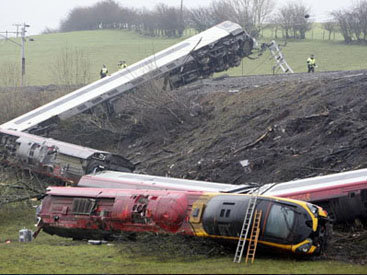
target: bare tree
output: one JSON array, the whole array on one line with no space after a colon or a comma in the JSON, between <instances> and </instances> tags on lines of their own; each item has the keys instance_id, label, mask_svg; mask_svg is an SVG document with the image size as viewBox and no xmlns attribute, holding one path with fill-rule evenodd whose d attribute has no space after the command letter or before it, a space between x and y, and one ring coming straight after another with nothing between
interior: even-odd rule
<instances>
[{"instance_id":1,"label":"bare tree","mask_svg":"<svg viewBox=\"0 0 367 275\"><path fill-rule=\"evenodd\" d=\"M113 0L106 0L89 7L83 8L79 7L71 10L67 17L60 23L60 30L65 32L70 31L101 29L123 29L134 30L144 35L157 36L165 36L172 37L181 36L185 28L185 24L186 20L184 20L180 9L168 6L164 4L159 4L152 10L145 9L137 10L124 8Z\"/></svg>"},{"instance_id":2,"label":"bare tree","mask_svg":"<svg viewBox=\"0 0 367 275\"><path fill-rule=\"evenodd\" d=\"M180 10L172 7L170 7L164 4L158 4L155 9L155 13L156 15L155 20L159 29L164 36L170 37L174 37L178 36L183 33L182 26L181 18L180 14Z\"/></svg>"},{"instance_id":3,"label":"bare tree","mask_svg":"<svg viewBox=\"0 0 367 275\"><path fill-rule=\"evenodd\" d=\"M201 8L191 9L188 14L189 20L189 26L190 26L199 32L203 31L209 28L214 25L215 25L215 18L213 18L211 10L209 7L199 7Z\"/></svg>"},{"instance_id":4,"label":"bare tree","mask_svg":"<svg viewBox=\"0 0 367 275\"><path fill-rule=\"evenodd\" d=\"M279 9L277 19L279 23L282 27L285 32L286 39L292 37L296 39L305 39L305 35L307 31L311 29L311 24L305 16L305 15L310 13L310 9L302 3L294 1L295 2L289 2ZM292 32L293 36L290 36L290 32Z\"/></svg>"},{"instance_id":5,"label":"bare tree","mask_svg":"<svg viewBox=\"0 0 367 275\"><path fill-rule=\"evenodd\" d=\"M55 83L61 85L73 86L74 85L86 84L90 82L91 77L90 68L90 62L83 50L76 48L65 46L61 51L59 55L55 57L54 61L50 63L50 71Z\"/></svg>"},{"instance_id":6,"label":"bare tree","mask_svg":"<svg viewBox=\"0 0 367 275\"><path fill-rule=\"evenodd\" d=\"M345 43L350 43L352 40L352 34L349 20L350 16L350 15L348 12L342 10L331 12L334 18L337 22L339 26L341 33L343 35Z\"/></svg>"},{"instance_id":7,"label":"bare tree","mask_svg":"<svg viewBox=\"0 0 367 275\"><path fill-rule=\"evenodd\" d=\"M322 25L323 29L327 31L328 33L328 40L331 40L331 34L336 32L337 28L337 23L334 21L330 21L322 23Z\"/></svg>"},{"instance_id":8,"label":"bare tree","mask_svg":"<svg viewBox=\"0 0 367 275\"><path fill-rule=\"evenodd\" d=\"M358 4L354 7L353 12L355 16L355 21L357 24L357 31L360 32L361 36L361 40L367 41L367 2L366 0L356 3Z\"/></svg>"},{"instance_id":9,"label":"bare tree","mask_svg":"<svg viewBox=\"0 0 367 275\"><path fill-rule=\"evenodd\" d=\"M273 0L220 0L212 3L213 16L214 16L222 21L225 20L230 20L235 22L239 24L250 33L251 36L256 37L258 36L260 32L264 22L268 19L273 10L274 6Z\"/></svg>"},{"instance_id":10,"label":"bare tree","mask_svg":"<svg viewBox=\"0 0 367 275\"><path fill-rule=\"evenodd\" d=\"M0 76L1 74L0 81L0 86L11 87L16 87L20 85L21 79L20 66L14 63L4 63L6 64L1 64L0 69Z\"/></svg>"},{"instance_id":11,"label":"bare tree","mask_svg":"<svg viewBox=\"0 0 367 275\"><path fill-rule=\"evenodd\" d=\"M340 29L340 31L343 36L346 43L350 43L354 40L361 42L361 41L365 43L367 40L367 0L357 2L352 8L348 9L333 11L332 14Z\"/></svg>"}]
</instances>

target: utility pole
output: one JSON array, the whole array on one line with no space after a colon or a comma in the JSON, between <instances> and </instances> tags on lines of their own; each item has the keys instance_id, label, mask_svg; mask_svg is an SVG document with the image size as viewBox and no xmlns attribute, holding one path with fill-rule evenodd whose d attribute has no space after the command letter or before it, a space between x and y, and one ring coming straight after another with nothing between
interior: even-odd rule
<instances>
[{"instance_id":1,"label":"utility pole","mask_svg":"<svg viewBox=\"0 0 367 275\"><path fill-rule=\"evenodd\" d=\"M180 15L180 21L181 27L180 27L182 30L182 36L183 34L184 29L183 16L183 0L181 0Z\"/></svg>"},{"instance_id":2,"label":"utility pole","mask_svg":"<svg viewBox=\"0 0 367 275\"><path fill-rule=\"evenodd\" d=\"M15 25L17 29L16 32L16 38L20 37L19 36L19 27L23 25L21 24L13 24L14 27Z\"/></svg>"},{"instance_id":3,"label":"utility pole","mask_svg":"<svg viewBox=\"0 0 367 275\"><path fill-rule=\"evenodd\" d=\"M30 27L30 25L24 23L22 24L15 24L13 25L17 26L17 32L7 32L9 31L4 32L0 32L0 36L20 47L21 47L21 86L23 87L25 83L25 50L24 50L26 38L26 28ZM21 27L21 43L19 43L9 38L8 35L9 33L13 33L17 35L18 36L19 31L18 27ZM6 36L1 34L1 33L5 33L7 35Z\"/></svg>"},{"instance_id":4,"label":"utility pole","mask_svg":"<svg viewBox=\"0 0 367 275\"><path fill-rule=\"evenodd\" d=\"M25 22L21 28L21 53L22 59L21 64L22 68L21 87L22 85L22 88L25 83L25 53L24 49L25 39L26 27L30 27L30 25L26 25Z\"/></svg>"}]
</instances>

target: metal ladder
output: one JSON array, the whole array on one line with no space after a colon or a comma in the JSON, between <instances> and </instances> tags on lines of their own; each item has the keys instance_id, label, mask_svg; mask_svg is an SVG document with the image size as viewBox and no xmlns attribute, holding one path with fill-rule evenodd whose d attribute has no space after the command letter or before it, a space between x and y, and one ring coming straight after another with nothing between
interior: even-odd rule
<instances>
[{"instance_id":1,"label":"metal ladder","mask_svg":"<svg viewBox=\"0 0 367 275\"><path fill-rule=\"evenodd\" d=\"M274 66L273 67L273 73L274 73L276 68L280 67L284 73L294 73L294 72L288 64L285 59L277 43L273 40L268 46L269 49L277 64Z\"/></svg>"},{"instance_id":2,"label":"metal ladder","mask_svg":"<svg viewBox=\"0 0 367 275\"><path fill-rule=\"evenodd\" d=\"M258 191L258 190L253 194L251 195L244 219L238 243L233 262L238 263L240 263L242 258L243 253L249 229L256 206Z\"/></svg>"},{"instance_id":3,"label":"metal ladder","mask_svg":"<svg viewBox=\"0 0 367 275\"><path fill-rule=\"evenodd\" d=\"M262 210L256 210L254 215L253 224L250 237L249 240L248 248L245 261L247 264L250 257L252 264L254 261L257 245L260 232L260 225L262 213Z\"/></svg>"}]
</instances>

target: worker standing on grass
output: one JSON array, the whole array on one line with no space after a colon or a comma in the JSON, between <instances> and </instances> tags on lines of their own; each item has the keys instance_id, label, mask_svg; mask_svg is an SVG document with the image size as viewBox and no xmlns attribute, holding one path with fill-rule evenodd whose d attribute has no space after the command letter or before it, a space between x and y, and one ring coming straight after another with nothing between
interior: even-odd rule
<instances>
[{"instance_id":1,"label":"worker standing on grass","mask_svg":"<svg viewBox=\"0 0 367 275\"><path fill-rule=\"evenodd\" d=\"M120 61L118 64L118 68L119 70L123 69L127 67L127 65L125 61Z\"/></svg>"},{"instance_id":2,"label":"worker standing on grass","mask_svg":"<svg viewBox=\"0 0 367 275\"><path fill-rule=\"evenodd\" d=\"M308 73L312 72L313 73L314 73L316 65L316 61L313 54L311 54L311 56L307 59Z\"/></svg>"},{"instance_id":3,"label":"worker standing on grass","mask_svg":"<svg viewBox=\"0 0 367 275\"><path fill-rule=\"evenodd\" d=\"M100 77L102 78L106 77L108 73L108 69L107 69L106 65L103 65L103 66L100 72Z\"/></svg>"}]
</instances>

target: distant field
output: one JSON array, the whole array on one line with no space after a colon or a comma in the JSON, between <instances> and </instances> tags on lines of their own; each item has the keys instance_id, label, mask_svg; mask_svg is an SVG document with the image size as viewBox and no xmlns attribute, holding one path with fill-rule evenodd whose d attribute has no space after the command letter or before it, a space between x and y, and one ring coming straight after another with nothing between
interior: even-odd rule
<instances>
[{"instance_id":1,"label":"distant field","mask_svg":"<svg viewBox=\"0 0 367 275\"><path fill-rule=\"evenodd\" d=\"M111 73L117 70L117 64L119 60L126 60L128 64L134 63L184 39L153 38L141 36L133 32L106 30L90 31L61 33L33 36L34 41L26 43L26 81L28 85L45 85L54 83L50 68L64 47L76 47L84 52L90 63L91 77L92 81L99 78L99 71L102 64L106 64ZM306 72L306 60L311 53L315 54L318 66L317 71L367 69L367 46L350 46L343 44L340 35L336 35L335 40L322 40L323 35L320 27L316 26L313 31L308 32L304 41L289 41L283 52L287 61L295 72ZM245 59L242 66L224 72L231 75L271 74L274 60L270 58L270 52L265 52L258 60ZM9 42L0 41L0 67L7 67L3 64L20 64L20 48ZM268 42L272 40L271 32L267 30L264 34L264 41ZM324 38L327 39L327 33Z\"/></svg>"},{"instance_id":2,"label":"distant field","mask_svg":"<svg viewBox=\"0 0 367 275\"><path fill-rule=\"evenodd\" d=\"M18 243L18 233L23 227L34 230L35 217L33 208L18 206L17 208L7 207L1 207L0 212L0 274L77 274L111 274L115 273L136 274L264 274L365 274L367 270L366 266L345 263L332 261L299 259L292 257L280 256L276 258L267 256L258 255L254 264L239 264L233 263L233 255L219 255L215 256L197 255L194 248L187 244L186 251L170 251L170 245L156 239L155 243L134 242L103 244L105 245L89 245L85 242L74 241L70 239L53 236L41 232L37 239L30 243ZM172 244L175 250L179 250L179 244Z\"/></svg>"}]
</instances>

